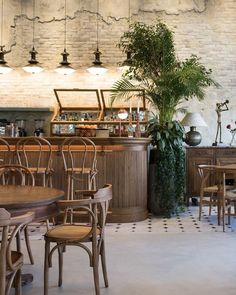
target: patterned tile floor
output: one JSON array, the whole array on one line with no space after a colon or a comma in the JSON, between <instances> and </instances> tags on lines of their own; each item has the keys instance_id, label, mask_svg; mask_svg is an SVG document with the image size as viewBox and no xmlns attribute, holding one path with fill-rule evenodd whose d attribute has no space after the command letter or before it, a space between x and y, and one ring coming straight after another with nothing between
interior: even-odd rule
<instances>
[{"instance_id":1,"label":"patterned tile floor","mask_svg":"<svg viewBox=\"0 0 236 295\"><path fill-rule=\"evenodd\" d=\"M208 214L208 207L204 207L201 221L198 220L198 206L191 206L186 208L185 212L182 212L177 215L170 218L160 218L153 216L150 213L146 220L140 222L128 223L111 223L107 224L106 229L107 233L111 232L119 234L120 233L124 234L125 233L151 233L190 233L213 232L222 232L222 225L218 226L217 219L217 213L216 208L212 208L212 214L210 217ZM42 236L46 229L45 225L33 224L29 226L30 239L42 239ZM232 232L236 231L236 217L231 217L231 225L226 224L225 231L228 232Z\"/></svg>"}]
</instances>

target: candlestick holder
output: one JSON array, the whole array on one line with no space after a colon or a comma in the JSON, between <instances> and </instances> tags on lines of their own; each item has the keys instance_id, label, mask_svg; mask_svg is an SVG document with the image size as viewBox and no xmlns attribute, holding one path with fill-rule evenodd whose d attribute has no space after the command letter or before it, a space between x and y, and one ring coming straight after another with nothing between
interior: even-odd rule
<instances>
[{"instance_id":1,"label":"candlestick holder","mask_svg":"<svg viewBox=\"0 0 236 295\"><path fill-rule=\"evenodd\" d=\"M127 130L128 134L128 137L133 137L134 131L134 129L132 123L132 113L130 113L129 116L129 122Z\"/></svg>"},{"instance_id":2,"label":"candlestick holder","mask_svg":"<svg viewBox=\"0 0 236 295\"><path fill-rule=\"evenodd\" d=\"M136 138L140 138L141 136L141 132L139 118L139 113L137 113L136 118L136 123L135 132L135 136Z\"/></svg>"}]
</instances>

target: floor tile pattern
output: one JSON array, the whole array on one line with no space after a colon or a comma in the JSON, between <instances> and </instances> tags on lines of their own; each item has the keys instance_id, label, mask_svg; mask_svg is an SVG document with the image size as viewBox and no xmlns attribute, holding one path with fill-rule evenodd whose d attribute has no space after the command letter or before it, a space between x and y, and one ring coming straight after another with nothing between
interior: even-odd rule
<instances>
[{"instance_id":1,"label":"floor tile pattern","mask_svg":"<svg viewBox=\"0 0 236 295\"><path fill-rule=\"evenodd\" d=\"M222 225L218 225L217 220L217 213L216 208L212 208L212 214L210 217L208 214L208 207L205 207L203 210L201 221L199 221L198 216L198 206L192 206L185 209L185 211L178 214L169 218L164 218L156 217L151 214L149 214L147 219L143 221L139 222L127 223L111 223L107 224L106 229L108 233L111 232L119 234L120 233L124 234L125 233L131 234L146 233L154 234L159 233L190 233L213 232L222 232ZM38 224L33 224L29 226L30 239L43 239L43 234L46 230L46 226ZM236 216L231 217L231 225L226 225L225 232L232 232L236 231Z\"/></svg>"}]
</instances>

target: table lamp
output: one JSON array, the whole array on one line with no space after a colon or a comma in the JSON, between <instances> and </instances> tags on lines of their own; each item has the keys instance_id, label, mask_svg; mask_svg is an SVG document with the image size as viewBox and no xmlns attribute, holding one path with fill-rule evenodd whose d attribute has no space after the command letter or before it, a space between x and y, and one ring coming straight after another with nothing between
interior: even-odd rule
<instances>
[{"instance_id":1,"label":"table lamp","mask_svg":"<svg viewBox=\"0 0 236 295\"><path fill-rule=\"evenodd\" d=\"M201 113L193 112L188 112L180 123L184 126L190 126L190 131L185 134L185 143L191 146L196 146L201 143L202 138L201 134L197 131L196 130L196 126L207 126L206 122L204 120L200 114Z\"/></svg>"}]
</instances>

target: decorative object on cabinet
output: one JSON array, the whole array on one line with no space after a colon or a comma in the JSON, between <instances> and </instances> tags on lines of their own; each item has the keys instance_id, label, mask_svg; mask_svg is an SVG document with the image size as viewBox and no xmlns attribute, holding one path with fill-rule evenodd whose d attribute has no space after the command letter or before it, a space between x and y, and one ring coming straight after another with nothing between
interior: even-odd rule
<instances>
[{"instance_id":1,"label":"decorative object on cabinet","mask_svg":"<svg viewBox=\"0 0 236 295\"><path fill-rule=\"evenodd\" d=\"M53 89L58 103L59 109L55 113L50 123L51 127L51 135L64 136L68 135L72 136L79 133L81 129L95 129L100 122L102 118L102 107L101 102L99 97L99 93L97 89Z\"/></svg>"},{"instance_id":2,"label":"decorative object on cabinet","mask_svg":"<svg viewBox=\"0 0 236 295\"><path fill-rule=\"evenodd\" d=\"M139 22L131 23L128 31L124 32L120 40L119 46L125 51L135 52L132 58L132 67L122 75L121 79L114 83L112 98L115 100L119 98L124 97L124 93L118 90L124 89L128 91L133 88L140 88L145 90L147 100L154 109L157 115L152 118L149 125L148 131L157 155L155 158L154 168L155 177L153 177L154 182L151 186L150 207L151 212L157 215L161 215L170 216L183 201L185 172L184 167L183 136L183 128L180 123L173 120L174 115L178 109L180 104L183 100L187 100L195 96L200 100L204 98L204 89L210 85L218 85L211 77L211 70L206 69L200 62L199 58L193 55L184 61L179 61L175 52L173 34L164 23L159 21L153 25L149 25Z\"/></svg>"},{"instance_id":3,"label":"decorative object on cabinet","mask_svg":"<svg viewBox=\"0 0 236 295\"><path fill-rule=\"evenodd\" d=\"M11 50L8 51L4 50L3 39L3 19L4 11L3 13L4 5L4 0L1 0L1 36L0 53L0 74L5 74L10 72L11 70L12 72L12 68L7 65L7 63L4 58L5 54L9 53Z\"/></svg>"},{"instance_id":4,"label":"decorative object on cabinet","mask_svg":"<svg viewBox=\"0 0 236 295\"><path fill-rule=\"evenodd\" d=\"M69 61L68 63L68 58L69 54L66 49L66 39L67 29L66 27L67 23L66 19L67 21L66 8L67 10L66 3L67 5L66 0L65 0L64 5L64 13L65 11L64 19L64 51L61 53L62 57L62 62L60 62L60 66L59 66L54 70L58 73L64 75L68 75L73 73L74 71L75 73L75 69L71 67Z\"/></svg>"},{"instance_id":5,"label":"decorative object on cabinet","mask_svg":"<svg viewBox=\"0 0 236 295\"><path fill-rule=\"evenodd\" d=\"M101 75L106 73L107 72L107 68L105 68L102 64L101 60L100 59L101 53L99 50L99 35L98 37L99 31L98 25L99 7L99 0L97 0L97 5L96 22L96 41L97 47L95 53L94 51L95 59L93 65L88 68L87 69L88 72L94 75Z\"/></svg>"},{"instance_id":6,"label":"decorative object on cabinet","mask_svg":"<svg viewBox=\"0 0 236 295\"><path fill-rule=\"evenodd\" d=\"M234 128L232 128L231 124L229 124L225 127L228 129L229 129L232 136L230 143L230 146L233 146L235 143L236 127ZM236 120L234 123L236 124Z\"/></svg>"},{"instance_id":7,"label":"decorative object on cabinet","mask_svg":"<svg viewBox=\"0 0 236 295\"><path fill-rule=\"evenodd\" d=\"M31 51L29 52L30 54L30 60L29 60L27 65L23 67L23 70L29 73L36 74L34 73L39 73L43 71L43 69L39 64L39 63L36 58L37 52L34 45L35 43L35 0L33 0L33 20L32 18L33 24L33 34L32 43L33 45Z\"/></svg>"},{"instance_id":8,"label":"decorative object on cabinet","mask_svg":"<svg viewBox=\"0 0 236 295\"><path fill-rule=\"evenodd\" d=\"M200 114L201 113L192 112L188 112L180 123L184 126L190 126L190 131L185 134L185 141L188 145L192 146L196 146L199 145L202 139L200 132L196 131L196 126L207 126L206 122L204 120Z\"/></svg>"},{"instance_id":9,"label":"decorative object on cabinet","mask_svg":"<svg viewBox=\"0 0 236 295\"><path fill-rule=\"evenodd\" d=\"M226 111L228 111L228 106L229 100L224 101L226 102L220 103L216 103L217 122L217 130L215 140L215 142L211 145L216 146L218 145L218 134L219 136L219 144L223 143L222 140L221 136L222 134L221 117L221 112Z\"/></svg>"}]
</instances>

